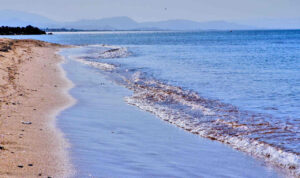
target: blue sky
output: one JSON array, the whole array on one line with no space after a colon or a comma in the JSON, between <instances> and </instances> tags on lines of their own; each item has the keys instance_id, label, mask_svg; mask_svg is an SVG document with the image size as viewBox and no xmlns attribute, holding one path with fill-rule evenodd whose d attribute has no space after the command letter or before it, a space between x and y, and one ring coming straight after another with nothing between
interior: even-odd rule
<instances>
[{"instance_id":1,"label":"blue sky","mask_svg":"<svg viewBox=\"0 0 300 178\"><path fill-rule=\"evenodd\" d=\"M257 19L274 18L278 19L291 18L300 18L300 0L0 0L1 5L0 9L9 9L35 13L45 16L58 21L69 21L83 19L96 19L105 17L122 16L127 16L139 21L154 21L172 19L186 19L198 21L223 20L242 20Z\"/></svg>"}]
</instances>

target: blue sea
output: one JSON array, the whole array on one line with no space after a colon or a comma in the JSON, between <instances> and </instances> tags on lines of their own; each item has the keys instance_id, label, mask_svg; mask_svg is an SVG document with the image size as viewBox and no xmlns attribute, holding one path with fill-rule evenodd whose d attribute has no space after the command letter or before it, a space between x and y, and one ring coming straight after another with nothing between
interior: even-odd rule
<instances>
[{"instance_id":1,"label":"blue sea","mask_svg":"<svg viewBox=\"0 0 300 178\"><path fill-rule=\"evenodd\" d=\"M62 52L70 62L65 65L67 73L74 73L70 78L76 84L77 77L88 78L98 76L94 80L102 78L100 82L91 82L89 86L106 86L107 82L127 90L122 92L118 90L114 96L110 89L101 92L110 97L105 100L106 102L98 105L103 107L107 103L112 103L114 97L121 98L119 103L141 109L135 112L145 111L166 122L160 122L161 125L168 123L180 128L180 132L193 133L189 135L196 135L199 140L203 138L226 145L225 150L229 147L255 159L268 166L281 169L293 176L300 176L300 52L300 30L275 30L273 31L212 31L190 32L106 32L84 33L58 33L52 36L29 36L31 38L63 44L79 45L79 48L67 49ZM86 70L95 72L95 74L84 74L72 79L75 74L71 66L79 65ZM213 175L212 171L211 174L183 174L179 177L191 177ZM164 175L154 174L152 176L176 176L167 171ZM229 173L223 176L235 177L233 170ZM101 111L90 115L96 116L101 115ZM16 36L16 38L28 38L28 36ZM78 73L82 73L83 69L77 68ZM74 97L78 99L79 94L73 94ZM62 113L62 117L67 117L66 113ZM181 144L186 144L183 139ZM89 84L87 79L85 86ZM89 113L83 117L89 117ZM72 133L70 139L72 144ZM104 174L109 176L115 174ZM69 118L68 122L72 122Z\"/></svg>"}]
</instances>

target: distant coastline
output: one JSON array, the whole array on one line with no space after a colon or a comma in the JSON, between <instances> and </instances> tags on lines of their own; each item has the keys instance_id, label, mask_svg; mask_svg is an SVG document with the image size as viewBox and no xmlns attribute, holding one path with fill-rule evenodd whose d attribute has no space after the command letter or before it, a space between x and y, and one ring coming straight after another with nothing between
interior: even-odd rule
<instances>
[{"instance_id":1,"label":"distant coastline","mask_svg":"<svg viewBox=\"0 0 300 178\"><path fill-rule=\"evenodd\" d=\"M25 27L17 27L1 26L0 29L0 35L42 35L46 34L46 32L36 27L34 27L30 25L29 25Z\"/></svg>"}]
</instances>

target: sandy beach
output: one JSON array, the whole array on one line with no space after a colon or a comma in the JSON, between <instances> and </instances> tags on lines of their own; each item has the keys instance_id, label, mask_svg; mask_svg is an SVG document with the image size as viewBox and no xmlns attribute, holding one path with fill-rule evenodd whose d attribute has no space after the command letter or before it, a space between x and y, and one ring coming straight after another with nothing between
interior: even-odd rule
<instances>
[{"instance_id":1,"label":"sandy beach","mask_svg":"<svg viewBox=\"0 0 300 178\"><path fill-rule=\"evenodd\" d=\"M73 84L66 78L60 64L64 60L56 53L62 46L34 40L20 40L0 39L0 158L0 177L67 177L71 175L73 171L67 155L68 142L64 140L62 133L55 127L55 118L58 113L65 108L70 106L75 101L67 93Z\"/></svg>"}]
</instances>

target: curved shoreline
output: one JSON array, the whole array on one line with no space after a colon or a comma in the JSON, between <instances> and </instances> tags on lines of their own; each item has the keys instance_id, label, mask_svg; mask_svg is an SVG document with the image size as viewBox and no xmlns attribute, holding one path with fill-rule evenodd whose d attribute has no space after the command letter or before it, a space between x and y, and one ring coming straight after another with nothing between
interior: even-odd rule
<instances>
[{"instance_id":1,"label":"curved shoreline","mask_svg":"<svg viewBox=\"0 0 300 178\"><path fill-rule=\"evenodd\" d=\"M73 86L72 82L67 78L61 64L64 60L62 56L58 55L57 51L64 46L33 40L20 40L0 39L0 50L3 45L7 50L0 51L0 93L0 149L0 155L2 159L0 161L0 177L35 177L39 176L60 177L69 177L75 173L70 162L67 150L69 145L62 132L56 126L56 119L60 112L74 104L75 100L68 92Z\"/></svg>"},{"instance_id":2,"label":"curved shoreline","mask_svg":"<svg viewBox=\"0 0 300 178\"><path fill-rule=\"evenodd\" d=\"M149 77L148 79L140 70L135 70L131 74L128 74L129 69L124 68L121 70L126 71L126 75L122 75L120 80L125 82L117 82L118 84L131 90L134 93L124 99L129 104L135 106L144 111L154 114L159 118L184 130L193 134L212 140L216 140L237 150L245 153L275 169L286 173L287 175L297 177L299 176L299 156L294 152L290 152L274 145L269 144L258 139L250 139L246 137L243 137L243 134L231 134L234 133L239 133L239 128L244 128L250 133L251 125L261 129L265 126L253 121L247 125L227 118L224 121L222 113L219 113L215 110L221 110L227 114L238 113L241 115L244 111L238 110L234 106L224 103L214 103L218 108L211 107L213 101L203 98L194 91L185 90L180 87L164 83L156 79ZM74 59L83 64L105 71L111 72L115 70L120 75L121 69L112 63L105 63L106 61L91 60L92 57L88 56L84 60L83 54ZM201 118L196 123L192 112L188 113L178 109L170 107L164 103L189 107L192 111L196 110L197 112L201 111L206 116L219 116L215 120L208 122L200 122ZM92 56L97 56L94 54L89 54ZM250 118L255 118L255 114ZM225 133L229 130L230 134ZM241 120L246 119L241 117ZM238 116L233 118L239 118Z\"/></svg>"},{"instance_id":3,"label":"curved shoreline","mask_svg":"<svg viewBox=\"0 0 300 178\"><path fill-rule=\"evenodd\" d=\"M282 177L281 171L269 168L261 162L246 154L235 150L225 145L218 142L214 142L183 131L172 125L165 123L152 114L141 110L124 102L124 96L131 96L132 92L121 85L113 81L102 72L94 68L102 67L92 65L90 67L83 64L90 65L90 62L82 64L77 58L75 54L82 56L81 49L64 49L61 54L66 57L67 61L63 66L69 77L76 86L71 92L72 96L79 99L76 106L63 111L58 122L59 125L66 134L72 145L71 153L74 165L77 171L76 176L83 177L94 176L115 177L129 176L142 177L165 176L174 177L196 177L219 176L223 175L235 177L242 176L255 177L259 176L268 177Z\"/></svg>"}]
</instances>

